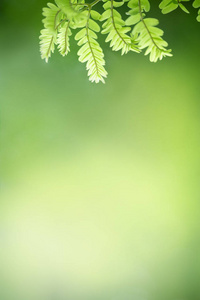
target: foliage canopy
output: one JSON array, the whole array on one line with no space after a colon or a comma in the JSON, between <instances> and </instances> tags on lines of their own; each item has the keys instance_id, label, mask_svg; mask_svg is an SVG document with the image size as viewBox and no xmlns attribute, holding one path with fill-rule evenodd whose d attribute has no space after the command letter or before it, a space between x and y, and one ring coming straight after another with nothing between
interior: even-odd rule
<instances>
[{"instance_id":1,"label":"foliage canopy","mask_svg":"<svg viewBox=\"0 0 200 300\"><path fill-rule=\"evenodd\" d=\"M84 0L55 0L55 4L48 3L47 7L43 8L43 17L44 29L41 30L40 41L40 50L42 59L48 60L55 49L56 44L61 55L66 56L70 51L70 38L75 30L75 39L80 48L78 52L79 61L86 64L86 68L88 72L89 80L97 83L101 81L104 83L108 73L105 69L105 63L103 50L97 40L98 38L97 33L101 31L101 34L106 35L106 42L109 42L113 51L121 51L122 56L130 51L139 53L144 49L144 54L149 56L150 62L156 62L167 56L172 56L171 49L168 49L168 44L163 38L164 31L158 27L159 21L155 18L145 16L150 12L150 0L95 0L89 4ZM179 8L186 13L190 12L183 2L192 2L193 7L197 9L197 21L200 21L200 0L162 0L159 5L163 14L167 14ZM127 17L124 21L119 11L122 6L126 6L127 10ZM103 4L101 13L93 7L100 2ZM101 28L99 22L103 22Z\"/></svg>"}]
</instances>

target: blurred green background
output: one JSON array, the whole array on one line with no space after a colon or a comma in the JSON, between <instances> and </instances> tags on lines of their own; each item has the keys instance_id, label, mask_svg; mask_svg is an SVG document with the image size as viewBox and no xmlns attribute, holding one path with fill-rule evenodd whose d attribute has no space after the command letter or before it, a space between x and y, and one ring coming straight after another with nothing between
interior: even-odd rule
<instances>
[{"instance_id":1,"label":"blurred green background","mask_svg":"<svg viewBox=\"0 0 200 300\"><path fill-rule=\"evenodd\" d=\"M199 83L200 24L195 21L196 11L192 8L190 16L178 11L162 17L157 6L157 1L153 1L151 15L159 18L161 27L165 32L165 37L173 51L174 56L156 64L150 63L147 57L133 53L123 56L110 50L108 45L101 41L104 50L109 74L105 85L93 84L88 81L84 65L77 61L77 46L72 42L72 52L65 59L56 52L47 64L40 59L38 41L39 32L42 26L41 11L47 1L31 0L1 0L0 7L0 194L0 300L83 300L200 300L200 254L199 222L200 128Z\"/></svg>"}]
</instances>

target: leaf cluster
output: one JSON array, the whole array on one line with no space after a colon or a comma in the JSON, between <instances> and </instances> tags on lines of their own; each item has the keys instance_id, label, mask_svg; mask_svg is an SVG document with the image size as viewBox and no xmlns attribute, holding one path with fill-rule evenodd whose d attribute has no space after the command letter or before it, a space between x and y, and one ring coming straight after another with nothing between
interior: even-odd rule
<instances>
[{"instance_id":1,"label":"leaf cluster","mask_svg":"<svg viewBox=\"0 0 200 300\"><path fill-rule=\"evenodd\" d=\"M99 17L94 10L89 9L87 18L83 24L84 25L82 29L76 34L75 39L76 40L78 40L78 46L82 46L81 47L78 52L79 60L81 63L87 62L86 64L86 68L88 71L89 80L92 82L96 82L97 83L100 81L105 82L104 79L107 75L107 72L104 67L105 63L104 56L103 52L98 42L97 41L97 36L96 32L100 32L100 28L99 26L91 17L92 15L94 19Z\"/></svg>"},{"instance_id":2,"label":"leaf cluster","mask_svg":"<svg viewBox=\"0 0 200 300\"><path fill-rule=\"evenodd\" d=\"M66 56L70 51L70 43L71 37L75 30L75 39L79 48L78 53L79 61L86 64L89 80L97 83L101 81L104 83L108 73L105 69L104 53L98 41L98 34L106 35L105 41L109 43L112 51L120 51L122 55L132 51L138 53L145 49L144 55L149 55L150 62L156 62L167 56L172 56L171 50L167 48L168 44L163 38L164 31L158 27L159 21L155 18L145 16L150 12L150 0L98 0L88 3L83 0L55 0L54 4L48 2L47 7L43 8L43 21L44 27L41 31L40 38L40 48L41 56L47 63L55 49L56 44L61 56ZM178 8L182 9L185 13L190 13L184 2L188 2L192 0L161 0L159 6L163 14L169 13ZM200 0L193 0L192 1L193 7L198 9L197 21L200 21ZM124 4L127 8L127 20L123 20L122 16L119 11ZM101 1L103 13L101 13L93 8Z\"/></svg>"},{"instance_id":3,"label":"leaf cluster","mask_svg":"<svg viewBox=\"0 0 200 300\"><path fill-rule=\"evenodd\" d=\"M177 9L178 7L182 9L184 12L189 14L190 13L183 2L192 2L189 0L162 0L162 1L159 6L163 14L166 14L171 12ZM198 12L197 21L200 22L200 0L194 0L192 4L194 8L197 8L198 10Z\"/></svg>"},{"instance_id":4,"label":"leaf cluster","mask_svg":"<svg viewBox=\"0 0 200 300\"><path fill-rule=\"evenodd\" d=\"M160 28L156 27L159 23L158 19L152 18L145 18L145 13L150 11L150 4L148 0L131 0L127 3L130 10L128 13L129 16L125 23L128 25L135 25L132 33L140 49L146 49L145 54L146 55L150 54L150 62L157 62L158 59L162 60L161 59L166 56L172 56L170 48L168 51L166 48L168 44L162 37L164 33Z\"/></svg>"},{"instance_id":5,"label":"leaf cluster","mask_svg":"<svg viewBox=\"0 0 200 300\"><path fill-rule=\"evenodd\" d=\"M105 21L102 26L103 30L102 29L102 34L108 34L108 35L105 41L110 43L110 47L111 47L113 51L117 51L121 50L121 55L128 53L131 49L131 51L140 52L138 47L134 39L130 36L126 34L131 31L131 27L126 26L126 24L121 15L116 9L116 8L121 6L125 3L123 1L119 2L113 1L115 0L108 1L104 0L105 4L104 3L103 7L105 10L102 15L100 20Z\"/></svg>"}]
</instances>

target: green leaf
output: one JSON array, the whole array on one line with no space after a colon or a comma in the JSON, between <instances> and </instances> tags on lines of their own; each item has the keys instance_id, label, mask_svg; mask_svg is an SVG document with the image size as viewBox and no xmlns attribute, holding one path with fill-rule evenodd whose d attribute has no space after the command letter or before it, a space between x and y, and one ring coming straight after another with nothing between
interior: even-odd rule
<instances>
[{"instance_id":1,"label":"green leaf","mask_svg":"<svg viewBox=\"0 0 200 300\"><path fill-rule=\"evenodd\" d=\"M145 11L148 12L149 12L150 8L150 4L148 0L142 0L142 5Z\"/></svg>"},{"instance_id":2,"label":"green leaf","mask_svg":"<svg viewBox=\"0 0 200 300\"><path fill-rule=\"evenodd\" d=\"M132 15L128 18L127 18L125 23L129 26L130 25L134 25L138 23L140 19L140 14L135 14L137 15Z\"/></svg>"},{"instance_id":3,"label":"green leaf","mask_svg":"<svg viewBox=\"0 0 200 300\"><path fill-rule=\"evenodd\" d=\"M70 22L71 21L66 21L64 25L59 29L58 37L57 38L58 49L62 56L63 56L67 55L70 50L69 39L72 33L70 27L69 28Z\"/></svg>"},{"instance_id":4,"label":"green leaf","mask_svg":"<svg viewBox=\"0 0 200 300\"><path fill-rule=\"evenodd\" d=\"M111 8L111 1L106 1L106 2L103 6L104 9L106 10L110 8Z\"/></svg>"},{"instance_id":5,"label":"green leaf","mask_svg":"<svg viewBox=\"0 0 200 300\"><path fill-rule=\"evenodd\" d=\"M171 3L162 9L162 13L165 14L169 13L175 10L178 6L178 4Z\"/></svg>"},{"instance_id":6,"label":"green leaf","mask_svg":"<svg viewBox=\"0 0 200 300\"><path fill-rule=\"evenodd\" d=\"M71 1L69 0L55 0L55 2L57 5L68 18L70 19L76 15L79 13L73 9L71 3Z\"/></svg>"},{"instance_id":7,"label":"green leaf","mask_svg":"<svg viewBox=\"0 0 200 300\"><path fill-rule=\"evenodd\" d=\"M101 82L105 83L104 77L105 78L107 77L107 73L104 67L105 63L104 56L103 52L99 44L96 39L97 39L97 34L93 31L99 31L100 29L99 25L94 21L90 19L91 11L88 11L88 15L87 20L85 27L78 32L75 37L76 40L79 40L78 45L78 46L82 46L81 47L78 52L79 60L80 62L85 63L86 61L86 68L88 72L89 79L91 82L95 82L97 83L101 81ZM95 15L94 12L93 15Z\"/></svg>"},{"instance_id":8,"label":"green leaf","mask_svg":"<svg viewBox=\"0 0 200 300\"><path fill-rule=\"evenodd\" d=\"M181 3L179 3L179 7L185 12L189 14L190 13L185 6Z\"/></svg>"},{"instance_id":9,"label":"green leaf","mask_svg":"<svg viewBox=\"0 0 200 300\"><path fill-rule=\"evenodd\" d=\"M80 30L75 36L75 40L78 40L82 38L86 35L86 28L84 28Z\"/></svg>"},{"instance_id":10,"label":"green leaf","mask_svg":"<svg viewBox=\"0 0 200 300\"><path fill-rule=\"evenodd\" d=\"M171 50L167 50L165 47L169 46L162 38L163 34L163 30L156 27L159 23L157 19L153 18L145 18L143 13L145 9L144 0L137 0L140 2L137 2L139 10L139 15L136 8L136 4L135 0L130 0L131 4L127 6L133 8L130 13L132 15L126 20L126 24L133 24L135 25L132 32L132 36L134 36L138 45L139 49L146 49L145 54L146 55L150 54L150 61L155 63L158 59L160 60L166 56L171 56ZM163 0L166 2L163 4L169 3L169 1ZM146 8L149 9L149 7ZM135 16L134 14L135 11Z\"/></svg>"},{"instance_id":11,"label":"green leaf","mask_svg":"<svg viewBox=\"0 0 200 300\"><path fill-rule=\"evenodd\" d=\"M100 31L100 27L99 26L94 20L90 19L89 22L89 28L96 32L99 32Z\"/></svg>"},{"instance_id":12,"label":"green leaf","mask_svg":"<svg viewBox=\"0 0 200 300\"><path fill-rule=\"evenodd\" d=\"M48 60L51 56L51 53L53 53L55 49L55 46L57 38L57 25L59 24L61 17L60 11L58 7L53 4L49 3L48 2L48 7L43 8L43 12L44 20L43 18L44 29L41 30L41 34L39 38L40 40L40 48L41 58L48 62Z\"/></svg>"},{"instance_id":13,"label":"green leaf","mask_svg":"<svg viewBox=\"0 0 200 300\"><path fill-rule=\"evenodd\" d=\"M199 8L200 6L200 0L195 0L193 3L193 7L195 8Z\"/></svg>"},{"instance_id":14,"label":"green leaf","mask_svg":"<svg viewBox=\"0 0 200 300\"><path fill-rule=\"evenodd\" d=\"M160 3L159 7L160 9L164 9L168 4L172 3L172 0L164 0Z\"/></svg>"},{"instance_id":15,"label":"green leaf","mask_svg":"<svg viewBox=\"0 0 200 300\"><path fill-rule=\"evenodd\" d=\"M131 50L132 51L139 52L139 51L135 42L133 38L132 38L126 33L130 31L130 27L125 27L130 24L126 24L122 18L120 13L115 9L114 10L114 6L117 6L115 0L109 1L109 6L106 2L104 5L105 12L102 15L101 19L99 20L103 21L105 20L107 21L103 23L103 29L101 33L104 34L108 34L107 39L106 37L106 42L110 42L110 47L111 47L113 51L117 51L121 50L122 55L130 51ZM121 2L120 7L122 4Z\"/></svg>"},{"instance_id":16,"label":"green leaf","mask_svg":"<svg viewBox=\"0 0 200 300\"><path fill-rule=\"evenodd\" d=\"M113 6L117 8L118 7L120 7L124 5L124 2L123 1L119 2L113 1Z\"/></svg>"},{"instance_id":17,"label":"green leaf","mask_svg":"<svg viewBox=\"0 0 200 300\"><path fill-rule=\"evenodd\" d=\"M100 19L100 21L103 21L107 19L111 16L111 9L106 9L108 10L104 11Z\"/></svg>"},{"instance_id":18,"label":"green leaf","mask_svg":"<svg viewBox=\"0 0 200 300\"><path fill-rule=\"evenodd\" d=\"M100 21L101 15L101 14L94 10L91 10L90 15L91 13L91 16L93 19L98 21L99 19Z\"/></svg>"}]
</instances>

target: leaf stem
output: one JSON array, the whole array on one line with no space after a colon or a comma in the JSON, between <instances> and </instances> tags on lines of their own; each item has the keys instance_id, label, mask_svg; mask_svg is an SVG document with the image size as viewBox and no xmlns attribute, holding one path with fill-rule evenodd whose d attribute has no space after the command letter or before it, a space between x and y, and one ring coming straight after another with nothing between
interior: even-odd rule
<instances>
[{"instance_id":1,"label":"leaf stem","mask_svg":"<svg viewBox=\"0 0 200 300\"><path fill-rule=\"evenodd\" d=\"M54 23L54 28L56 31L57 27L57 18L60 12L61 12L61 8L60 10L58 10L55 16Z\"/></svg>"},{"instance_id":2,"label":"leaf stem","mask_svg":"<svg viewBox=\"0 0 200 300\"><path fill-rule=\"evenodd\" d=\"M94 0L90 5L90 7L92 7L98 3L99 2L103 0Z\"/></svg>"},{"instance_id":3,"label":"leaf stem","mask_svg":"<svg viewBox=\"0 0 200 300\"><path fill-rule=\"evenodd\" d=\"M67 19L64 19L60 21L57 25L55 29L57 30L58 28L63 22L68 21Z\"/></svg>"}]
</instances>

